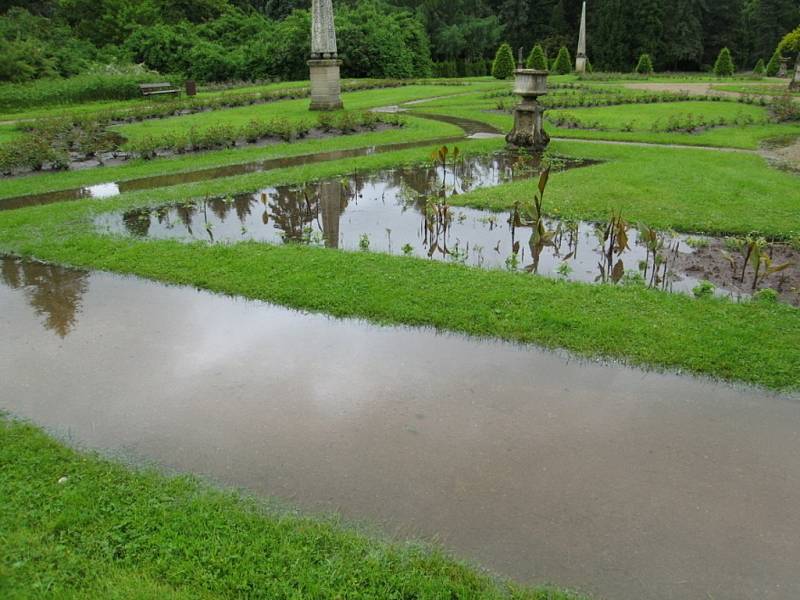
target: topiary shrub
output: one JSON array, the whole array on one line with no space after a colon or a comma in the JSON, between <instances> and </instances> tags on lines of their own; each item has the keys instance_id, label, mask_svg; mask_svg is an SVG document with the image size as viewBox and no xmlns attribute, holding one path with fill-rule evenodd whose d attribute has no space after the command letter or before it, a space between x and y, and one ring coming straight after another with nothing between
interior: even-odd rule
<instances>
[{"instance_id":1,"label":"topiary shrub","mask_svg":"<svg viewBox=\"0 0 800 600\"><path fill-rule=\"evenodd\" d=\"M755 66L753 70L753 74L757 76L764 76L766 73L766 66L763 59L759 59Z\"/></svg>"},{"instance_id":2,"label":"topiary shrub","mask_svg":"<svg viewBox=\"0 0 800 600\"><path fill-rule=\"evenodd\" d=\"M516 67L511 46L507 43L503 43L498 49L494 61L492 69L492 76L498 79L506 79L512 76Z\"/></svg>"},{"instance_id":3,"label":"topiary shrub","mask_svg":"<svg viewBox=\"0 0 800 600\"><path fill-rule=\"evenodd\" d=\"M635 72L641 75L651 75L654 71L652 60L650 55L644 52L640 57L636 67Z\"/></svg>"},{"instance_id":4,"label":"topiary shrub","mask_svg":"<svg viewBox=\"0 0 800 600\"><path fill-rule=\"evenodd\" d=\"M728 77L733 76L735 69L729 49L726 47L721 50L714 66L714 73L719 77Z\"/></svg>"},{"instance_id":5,"label":"topiary shrub","mask_svg":"<svg viewBox=\"0 0 800 600\"><path fill-rule=\"evenodd\" d=\"M779 49L775 51L767 65L766 72L767 76L774 77L779 73L780 65L781 53Z\"/></svg>"},{"instance_id":6,"label":"topiary shrub","mask_svg":"<svg viewBox=\"0 0 800 600\"><path fill-rule=\"evenodd\" d=\"M537 44L531 51L526 62L526 68L547 71L548 69L548 63L546 55L541 45Z\"/></svg>"},{"instance_id":7,"label":"topiary shrub","mask_svg":"<svg viewBox=\"0 0 800 600\"><path fill-rule=\"evenodd\" d=\"M558 55L552 69L555 73L563 75L568 74L572 72L572 59L569 51L566 47L562 46L559 51Z\"/></svg>"}]
</instances>

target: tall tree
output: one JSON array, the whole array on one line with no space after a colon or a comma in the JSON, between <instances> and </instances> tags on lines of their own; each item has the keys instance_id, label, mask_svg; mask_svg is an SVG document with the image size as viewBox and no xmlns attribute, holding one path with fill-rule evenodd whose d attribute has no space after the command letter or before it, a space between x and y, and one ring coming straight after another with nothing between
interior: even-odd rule
<instances>
[{"instance_id":1,"label":"tall tree","mask_svg":"<svg viewBox=\"0 0 800 600\"><path fill-rule=\"evenodd\" d=\"M665 0L664 5L664 46L663 57L656 62L674 70L681 69L697 69L702 65L703 53L702 5L695 0Z\"/></svg>"}]
</instances>

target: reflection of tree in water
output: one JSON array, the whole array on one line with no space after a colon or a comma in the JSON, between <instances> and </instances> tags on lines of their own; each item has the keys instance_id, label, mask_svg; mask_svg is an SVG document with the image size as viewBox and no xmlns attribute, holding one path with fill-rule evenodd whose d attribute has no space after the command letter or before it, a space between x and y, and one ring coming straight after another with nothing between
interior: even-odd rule
<instances>
[{"instance_id":1,"label":"reflection of tree in water","mask_svg":"<svg viewBox=\"0 0 800 600\"><path fill-rule=\"evenodd\" d=\"M303 238L304 228L315 220L319 212L319 197L316 186L309 185L304 188L283 186L276 189L270 194L270 213L276 227L282 232L284 240L289 241L301 242Z\"/></svg>"},{"instance_id":2,"label":"reflection of tree in water","mask_svg":"<svg viewBox=\"0 0 800 600\"><path fill-rule=\"evenodd\" d=\"M3 283L13 289L22 289L30 305L39 316L45 317L45 326L64 339L76 325L81 300L88 287L89 273L82 271L5 257L0 259L2 266L0 273Z\"/></svg>"},{"instance_id":3,"label":"reflection of tree in water","mask_svg":"<svg viewBox=\"0 0 800 600\"><path fill-rule=\"evenodd\" d=\"M149 209L137 209L123 213L123 221L125 228L131 235L139 237L145 237L148 235L151 222Z\"/></svg>"}]
</instances>

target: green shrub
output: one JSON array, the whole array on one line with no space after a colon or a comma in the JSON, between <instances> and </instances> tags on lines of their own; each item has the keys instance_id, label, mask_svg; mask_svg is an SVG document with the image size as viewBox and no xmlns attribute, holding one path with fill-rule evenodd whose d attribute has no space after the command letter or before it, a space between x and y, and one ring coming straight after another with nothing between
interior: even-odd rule
<instances>
[{"instance_id":1,"label":"green shrub","mask_svg":"<svg viewBox=\"0 0 800 600\"><path fill-rule=\"evenodd\" d=\"M558 74L564 75L572 72L572 59L569 51L566 47L562 46L559 51L558 55L553 66L552 71Z\"/></svg>"},{"instance_id":2,"label":"green shrub","mask_svg":"<svg viewBox=\"0 0 800 600\"><path fill-rule=\"evenodd\" d=\"M759 59L755 66L753 70L753 74L757 76L764 76L766 73L766 67L763 59Z\"/></svg>"},{"instance_id":3,"label":"green shrub","mask_svg":"<svg viewBox=\"0 0 800 600\"><path fill-rule=\"evenodd\" d=\"M526 67L530 69L542 70L544 71L548 70L547 58L542 46L537 44L531 51L526 62Z\"/></svg>"},{"instance_id":4,"label":"green shrub","mask_svg":"<svg viewBox=\"0 0 800 600\"><path fill-rule=\"evenodd\" d=\"M780 65L781 53L779 49L775 51L767 65L766 69L766 73L769 77L773 77L777 75L780 69Z\"/></svg>"},{"instance_id":5,"label":"green shrub","mask_svg":"<svg viewBox=\"0 0 800 600\"><path fill-rule=\"evenodd\" d=\"M713 69L715 74L719 77L728 77L733 76L735 69L729 49L725 46L720 52Z\"/></svg>"},{"instance_id":6,"label":"green shrub","mask_svg":"<svg viewBox=\"0 0 800 600\"><path fill-rule=\"evenodd\" d=\"M640 57L635 70L637 74L644 75L651 75L654 71L652 59L650 54L644 53Z\"/></svg>"},{"instance_id":7,"label":"green shrub","mask_svg":"<svg viewBox=\"0 0 800 600\"><path fill-rule=\"evenodd\" d=\"M706 298L713 297L716 289L716 287L713 283L703 280L698 285L693 288L693 293L696 298L701 299Z\"/></svg>"},{"instance_id":8,"label":"green shrub","mask_svg":"<svg viewBox=\"0 0 800 600\"><path fill-rule=\"evenodd\" d=\"M492 76L501 80L506 79L512 76L516 67L511 47L508 43L503 43L498 49L493 63L492 72Z\"/></svg>"},{"instance_id":9,"label":"green shrub","mask_svg":"<svg viewBox=\"0 0 800 600\"><path fill-rule=\"evenodd\" d=\"M778 292L775 290L770 288L766 288L756 292L753 296L754 301L769 304L773 304L778 302L779 296Z\"/></svg>"}]
</instances>

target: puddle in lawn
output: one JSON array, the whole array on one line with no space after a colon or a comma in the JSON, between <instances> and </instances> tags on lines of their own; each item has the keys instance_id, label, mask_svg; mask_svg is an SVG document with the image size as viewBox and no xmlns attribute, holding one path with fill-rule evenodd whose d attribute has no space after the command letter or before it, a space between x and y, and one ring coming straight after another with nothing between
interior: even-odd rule
<instances>
[{"instance_id":1,"label":"puddle in lawn","mask_svg":"<svg viewBox=\"0 0 800 600\"><path fill-rule=\"evenodd\" d=\"M459 555L524 582L555 582L610 598L799 598L800 515L799 404L758 390L739 390L713 382L569 359L528 347L401 327L377 327L361 322L300 313L271 305L132 278L3 259L0 282L0 409L34 422L77 444L132 460L198 474L261 495L275 496L311 512L339 511L345 519L375 523L390 534L434 538Z\"/></svg>"},{"instance_id":2,"label":"puddle in lawn","mask_svg":"<svg viewBox=\"0 0 800 600\"><path fill-rule=\"evenodd\" d=\"M705 278L719 283L716 294L740 297L750 292L751 277L740 283L725 275L731 268L720 253L702 252L699 259L693 245L713 246L714 239L657 233L659 262L655 272L655 256L634 227L627 228L627 248L609 253L608 227L586 222L547 220L547 229L553 233L551 244L532 244L532 227L512 224L512 215L451 206L446 199L471 191L538 175L538 165L529 157L506 153L468 158L454 167L410 167L295 186L278 186L250 194L103 214L95 220L99 231L152 238L227 243L247 241L303 243L347 250L365 250L423 257L481 267L525 271L582 282L615 282L637 280L667 291L690 293ZM780 283L778 275L764 283L785 288L787 302L798 299L788 282Z\"/></svg>"}]
</instances>

